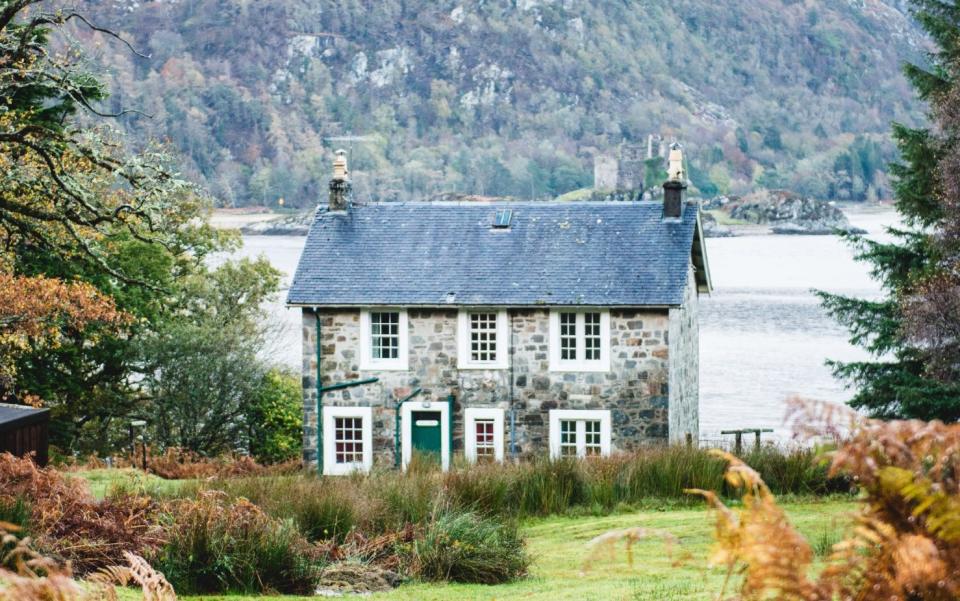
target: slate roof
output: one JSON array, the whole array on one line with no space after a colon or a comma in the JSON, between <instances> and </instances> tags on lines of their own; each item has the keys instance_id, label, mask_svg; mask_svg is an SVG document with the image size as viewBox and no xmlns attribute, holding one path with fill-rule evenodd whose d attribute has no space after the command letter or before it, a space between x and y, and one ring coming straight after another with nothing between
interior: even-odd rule
<instances>
[{"instance_id":1,"label":"slate roof","mask_svg":"<svg viewBox=\"0 0 960 601\"><path fill-rule=\"evenodd\" d=\"M6 431L49 419L49 409L37 409L29 406L0 403L0 431Z\"/></svg>"},{"instance_id":2,"label":"slate roof","mask_svg":"<svg viewBox=\"0 0 960 601\"><path fill-rule=\"evenodd\" d=\"M288 295L288 304L309 306L432 305L529 306L538 305L633 306L675 306L681 304L692 251L703 249L696 205L687 204L680 219L663 219L661 202L636 202L421 203L390 203L354 206L344 213L318 209ZM492 228L496 212L507 207L513 211L510 229ZM697 274L703 289L709 289L708 274ZM705 266L705 256L694 262Z\"/></svg>"}]
</instances>

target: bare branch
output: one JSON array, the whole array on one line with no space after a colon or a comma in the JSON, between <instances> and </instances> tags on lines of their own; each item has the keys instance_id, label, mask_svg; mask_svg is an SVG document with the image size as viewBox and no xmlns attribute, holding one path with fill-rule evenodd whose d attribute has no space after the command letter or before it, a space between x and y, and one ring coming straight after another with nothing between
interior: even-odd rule
<instances>
[{"instance_id":1,"label":"bare branch","mask_svg":"<svg viewBox=\"0 0 960 601\"><path fill-rule=\"evenodd\" d=\"M129 50L141 58L150 59L152 55L146 55L136 50L130 43L125 40L117 33L111 30L97 26L90 22L87 18L80 14L75 12L70 12L64 17L64 22L74 19L80 20L88 27L93 30L110 36L118 40L128 47Z\"/></svg>"}]
</instances>

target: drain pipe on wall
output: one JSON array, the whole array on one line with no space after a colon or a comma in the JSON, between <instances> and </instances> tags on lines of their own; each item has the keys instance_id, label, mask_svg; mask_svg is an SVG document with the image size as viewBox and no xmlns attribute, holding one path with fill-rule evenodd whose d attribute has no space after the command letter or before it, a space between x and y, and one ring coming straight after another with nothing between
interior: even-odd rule
<instances>
[{"instance_id":1,"label":"drain pipe on wall","mask_svg":"<svg viewBox=\"0 0 960 601\"><path fill-rule=\"evenodd\" d=\"M516 348L515 342L514 319L514 315L511 311L509 315L510 339L510 348L508 349L509 367L509 392L510 414L510 455L512 460L516 461L517 457L516 436L516 414L514 392L514 382L515 378L514 367L514 363Z\"/></svg>"},{"instance_id":2,"label":"drain pipe on wall","mask_svg":"<svg viewBox=\"0 0 960 601\"><path fill-rule=\"evenodd\" d=\"M448 448L449 454L448 461L448 465L452 466L453 462L454 440L454 419L455 395L452 393L447 396L448 410ZM443 459L441 456L441 464Z\"/></svg>"},{"instance_id":3,"label":"drain pipe on wall","mask_svg":"<svg viewBox=\"0 0 960 601\"><path fill-rule=\"evenodd\" d=\"M394 439L395 461L395 469L401 469L401 408L403 404L411 400L422 393L422 388L418 387L408 395L396 403L394 408L395 412L395 426Z\"/></svg>"},{"instance_id":4,"label":"drain pipe on wall","mask_svg":"<svg viewBox=\"0 0 960 601\"><path fill-rule=\"evenodd\" d=\"M316 320L315 337L316 335L316 378L317 400L316 415L317 413L317 463L319 475L323 475L323 401L322 397L323 393L322 378L322 324L318 308L314 307L314 313Z\"/></svg>"},{"instance_id":5,"label":"drain pipe on wall","mask_svg":"<svg viewBox=\"0 0 960 601\"><path fill-rule=\"evenodd\" d=\"M378 382L379 378L375 377L354 381L335 383L325 388L322 384L322 325L319 311L314 307L316 322L316 354L317 366L316 371L317 405L316 409L317 417L317 457L318 473L323 476L323 392L334 391Z\"/></svg>"}]
</instances>

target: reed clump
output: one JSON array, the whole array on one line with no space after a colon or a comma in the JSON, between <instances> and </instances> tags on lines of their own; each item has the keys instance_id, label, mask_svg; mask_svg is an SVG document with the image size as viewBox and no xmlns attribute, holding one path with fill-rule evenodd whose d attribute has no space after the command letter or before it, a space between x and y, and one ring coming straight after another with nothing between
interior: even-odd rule
<instances>
[{"instance_id":1,"label":"reed clump","mask_svg":"<svg viewBox=\"0 0 960 601\"><path fill-rule=\"evenodd\" d=\"M194 499L174 501L169 508L168 540L155 562L178 591L194 594L227 592L246 593L276 592L286 594L309 594L313 592L325 559L320 549L308 543L292 522L271 517L256 505L244 499L229 500L224 492L204 491Z\"/></svg>"},{"instance_id":2,"label":"reed clump","mask_svg":"<svg viewBox=\"0 0 960 601\"><path fill-rule=\"evenodd\" d=\"M508 519L564 514L595 514L654 504L691 505L697 502L683 491L692 488L718 490L727 495L734 493L724 482L725 462L707 451L685 446L657 446L601 458L579 459L538 457L518 463L469 465L457 463L448 473L424 465L403 473L377 468L371 474L342 477L320 477L307 472L289 476L223 478L193 483L182 488L180 494L193 495L199 489L214 489L251 500L272 516L294 521L311 540L343 539L354 529L370 535L397 530L409 523L428 523L439 503L459 510ZM842 475L831 476L814 450L800 447L787 450L770 447L748 452L744 459L769 481L776 494L807 496L850 492L850 481Z\"/></svg>"}]
</instances>

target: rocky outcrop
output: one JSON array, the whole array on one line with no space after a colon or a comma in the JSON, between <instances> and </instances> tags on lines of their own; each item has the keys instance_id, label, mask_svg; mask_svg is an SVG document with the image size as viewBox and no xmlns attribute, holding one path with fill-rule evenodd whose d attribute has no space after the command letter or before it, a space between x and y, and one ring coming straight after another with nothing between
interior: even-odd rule
<instances>
[{"instance_id":1,"label":"rocky outcrop","mask_svg":"<svg viewBox=\"0 0 960 601\"><path fill-rule=\"evenodd\" d=\"M730 237L737 236L728 226L720 225L716 218L709 212L703 211L701 214L701 220L704 236L709 238Z\"/></svg>"},{"instance_id":2,"label":"rocky outcrop","mask_svg":"<svg viewBox=\"0 0 960 601\"><path fill-rule=\"evenodd\" d=\"M804 196L785 190L758 191L727 207L732 219L750 224L771 226L771 232L778 234L807 235L830 235L839 232L860 231L852 227L844 213L829 202Z\"/></svg>"},{"instance_id":3,"label":"rocky outcrop","mask_svg":"<svg viewBox=\"0 0 960 601\"><path fill-rule=\"evenodd\" d=\"M261 221L248 224L240 228L241 233L245 235L276 235L299 236L306 236L314 217L314 211L307 211L293 215L280 217L266 221Z\"/></svg>"}]
</instances>

